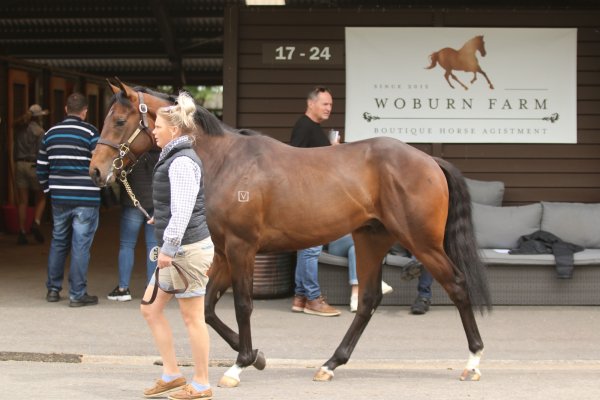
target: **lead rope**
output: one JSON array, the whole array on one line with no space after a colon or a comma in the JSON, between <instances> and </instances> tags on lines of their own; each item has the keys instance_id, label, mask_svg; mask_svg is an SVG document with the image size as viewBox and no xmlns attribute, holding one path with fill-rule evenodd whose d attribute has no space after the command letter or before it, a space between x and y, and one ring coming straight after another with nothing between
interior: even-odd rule
<instances>
[{"instance_id":1,"label":"lead rope","mask_svg":"<svg viewBox=\"0 0 600 400\"><path fill-rule=\"evenodd\" d=\"M132 201L134 206L143 213L145 217L150 221L151 217L148 213L142 206L135 196L127 180L127 173L123 170L122 169L120 174L119 179L125 188L127 193Z\"/></svg>"}]
</instances>

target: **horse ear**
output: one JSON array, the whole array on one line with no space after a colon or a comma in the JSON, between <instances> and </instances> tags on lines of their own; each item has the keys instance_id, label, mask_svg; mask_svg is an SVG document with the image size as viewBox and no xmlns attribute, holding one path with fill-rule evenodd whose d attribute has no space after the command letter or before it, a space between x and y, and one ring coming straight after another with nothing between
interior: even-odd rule
<instances>
[{"instance_id":1,"label":"horse ear","mask_svg":"<svg viewBox=\"0 0 600 400\"><path fill-rule=\"evenodd\" d=\"M120 88L112 84L113 83L109 80L111 79L107 79L107 83L108 83L114 95L120 92L121 90Z\"/></svg>"},{"instance_id":2,"label":"horse ear","mask_svg":"<svg viewBox=\"0 0 600 400\"><path fill-rule=\"evenodd\" d=\"M120 91L122 91L129 99L133 101L137 98L135 95L135 91L130 87L125 84L117 77L113 78L116 80L119 86Z\"/></svg>"}]
</instances>

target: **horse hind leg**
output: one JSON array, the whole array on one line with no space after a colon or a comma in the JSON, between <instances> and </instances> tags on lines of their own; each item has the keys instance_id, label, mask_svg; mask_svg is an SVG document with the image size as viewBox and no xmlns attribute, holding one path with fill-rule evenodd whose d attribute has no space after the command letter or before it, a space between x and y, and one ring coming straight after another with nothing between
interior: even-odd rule
<instances>
[{"instance_id":1,"label":"horse hind leg","mask_svg":"<svg viewBox=\"0 0 600 400\"><path fill-rule=\"evenodd\" d=\"M483 350L483 342L481 338L467 290L465 277L456 267L448 257L443 250L420 249L414 253L417 258L440 284L447 293L457 308L461 319L466 336L470 353L468 361L460 377L462 381L467 380L478 381L481 376L479 365Z\"/></svg>"},{"instance_id":2,"label":"horse hind leg","mask_svg":"<svg viewBox=\"0 0 600 400\"><path fill-rule=\"evenodd\" d=\"M461 82L451 71L449 74L456 82L457 82L466 90L468 90L468 87ZM448 78L447 79L448 81Z\"/></svg>"},{"instance_id":3,"label":"horse hind leg","mask_svg":"<svg viewBox=\"0 0 600 400\"><path fill-rule=\"evenodd\" d=\"M454 89L454 87L451 82L449 78L452 74L450 70L446 70L446 73L444 75L445 78L450 87Z\"/></svg>"},{"instance_id":4,"label":"horse hind leg","mask_svg":"<svg viewBox=\"0 0 600 400\"><path fill-rule=\"evenodd\" d=\"M382 273L381 265L383 258L394 242L394 238L381 227L374 233L371 228L363 228L353 233L357 259L357 272L359 284L359 301L358 308L353 321L341 342L330 359L320 367L312 380L319 381L329 381L333 379L335 369L339 366L347 363L363 332L382 299L381 287Z\"/></svg>"}]
</instances>

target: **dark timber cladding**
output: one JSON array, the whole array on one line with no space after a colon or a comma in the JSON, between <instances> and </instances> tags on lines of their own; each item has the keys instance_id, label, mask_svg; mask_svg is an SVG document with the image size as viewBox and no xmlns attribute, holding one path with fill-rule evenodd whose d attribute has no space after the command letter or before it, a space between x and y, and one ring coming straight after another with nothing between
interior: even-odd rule
<instances>
[{"instance_id":1,"label":"dark timber cladding","mask_svg":"<svg viewBox=\"0 0 600 400\"><path fill-rule=\"evenodd\" d=\"M465 175L474 179L503 181L506 185L505 204L518 204L540 201L600 202L600 12L596 9L591 10L525 9L429 9L314 9L242 8L232 7L225 12L225 26L232 17L239 28L229 44L238 49L225 56L225 63L233 61L237 64L237 74L224 72L225 82L238 83L225 89L225 109L228 103L235 107L236 113L226 115L225 121L233 125L257 130L288 143L292 126L305 107L305 94L314 84L325 85L332 90L334 98L333 115L324 127L336 127L344 131L345 89L345 63L322 63L276 66L263 60L263 46L273 42L308 44L318 47L326 45L344 49L344 26L400 27L537 27L578 28L577 61L577 112L578 144L420 144L415 146L428 153L445 158L458 166Z\"/></svg>"}]
</instances>

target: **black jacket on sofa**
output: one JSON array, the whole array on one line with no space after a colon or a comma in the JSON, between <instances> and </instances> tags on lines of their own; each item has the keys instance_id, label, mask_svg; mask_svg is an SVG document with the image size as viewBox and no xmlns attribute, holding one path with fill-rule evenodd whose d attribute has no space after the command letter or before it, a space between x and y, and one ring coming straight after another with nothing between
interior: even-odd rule
<instances>
[{"instance_id":1,"label":"black jacket on sofa","mask_svg":"<svg viewBox=\"0 0 600 400\"><path fill-rule=\"evenodd\" d=\"M529 235L524 235L519 238L516 248L509 251L510 254L554 254L556 263L557 277L563 279L568 279L572 278L574 261L573 253L585 250L584 248L578 245L566 242L549 232L539 230Z\"/></svg>"}]
</instances>

